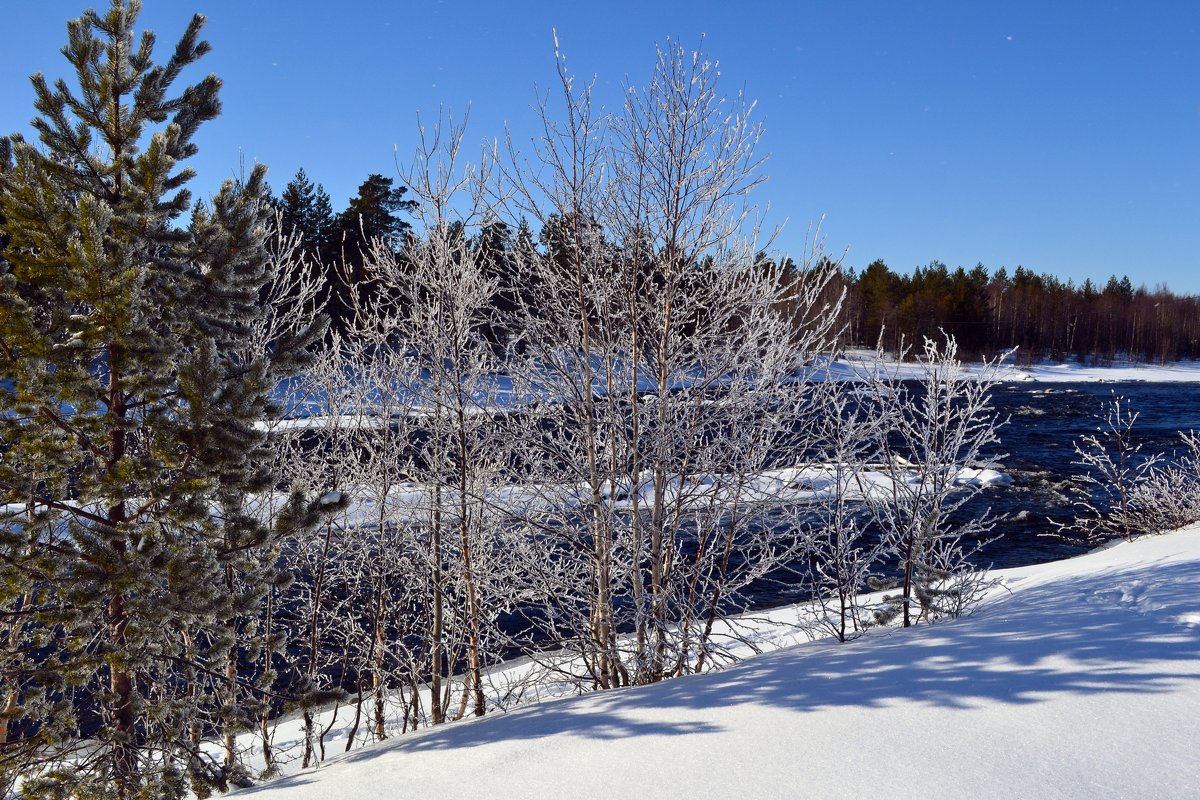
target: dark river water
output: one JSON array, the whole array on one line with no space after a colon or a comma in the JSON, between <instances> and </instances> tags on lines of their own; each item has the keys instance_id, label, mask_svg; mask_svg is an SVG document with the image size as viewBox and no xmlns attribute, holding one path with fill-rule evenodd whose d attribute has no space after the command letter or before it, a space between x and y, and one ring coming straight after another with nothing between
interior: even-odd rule
<instances>
[{"instance_id":1,"label":"dark river water","mask_svg":"<svg viewBox=\"0 0 1200 800\"><path fill-rule=\"evenodd\" d=\"M989 510L997 521L989 536L996 537L971 559L980 566L998 569L1050 561L1077 555L1085 549L1048 534L1055 529L1051 521L1068 522L1076 516L1077 478L1083 468L1073 463L1077 458L1073 443L1098 429L1108 401L1118 395L1138 414L1133 436L1146 453L1172 453L1180 449L1179 431L1200 430L1200 383L1154 383L1138 382L998 384L992 391L993 406L1008 423L999 429L1000 445L987 455L1013 482L984 488L960 513L981 514ZM805 566L797 563L746 589L753 606L764 607L798 600L795 574ZM321 436L314 433L314 448Z\"/></svg>"},{"instance_id":2,"label":"dark river water","mask_svg":"<svg viewBox=\"0 0 1200 800\"><path fill-rule=\"evenodd\" d=\"M1143 453L1173 453L1180 448L1179 431L1200 430L1200 383L1112 383L1050 384L1028 383L998 386L993 392L994 406L1011 420L1000 431L1001 468L1013 479L1012 485L988 487L972 504L975 510L991 507L993 513L1003 517L993 532L1003 536L985 549L981 560L997 569L1059 559L1080 553L1081 549L1042 535L1051 527L1047 519L1067 521L1074 517L1072 480L1083 468L1072 463L1077 457L1072 443L1097 429L1106 404L1114 395L1124 397L1138 417L1133 430L1135 440L1143 445Z\"/></svg>"},{"instance_id":3,"label":"dark river water","mask_svg":"<svg viewBox=\"0 0 1200 800\"><path fill-rule=\"evenodd\" d=\"M1076 555L1084 550L1058 538L1044 535L1053 529L1050 520L1067 522L1075 516L1073 487L1082 468L1072 463L1076 458L1073 442L1098 429L1107 403L1114 395L1122 397L1139 415L1133 434L1145 453L1171 453L1180 449L1179 432L1200 428L1200 384L1113 383L1024 383L998 385L992 392L993 406L1009 422L1000 429L1000 446L988 455L1011 480L1010 484L989 486L976 495L963 511L971 515L989 510L998 520L990 535L996 537L973 559L979 566L997 569L1051 561ZM742 598L748 608L761 609L804 600L807 595L796 577L807 565L793 563L746 587ZM530 633L519 612L505 615L501 626L520 638ZM520 654L515 650L502 655L513 656ZM540 644L535 634L532 646Z\"/></svg>"}]
</instances>

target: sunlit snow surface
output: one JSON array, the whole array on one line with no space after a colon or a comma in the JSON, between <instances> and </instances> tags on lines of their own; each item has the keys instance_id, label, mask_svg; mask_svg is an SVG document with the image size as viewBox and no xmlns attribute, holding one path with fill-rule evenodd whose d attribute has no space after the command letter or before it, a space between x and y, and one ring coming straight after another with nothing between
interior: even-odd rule
<instances>
[{"instance_id":1,"label":"sunlit snow surface","mask_svg":"<svg viewBox=\"0 0 1200 800\"><path fill-rule=\"evenodd\" d=\"M903 462L890 468L882 464L851 465L815 464L770 469L751 475L716 474L702 475L667 475L664 484L664 501L694 509L711 506L746 504L786 505L823 502L835 498L839 481L842 486L842 496L852 501L889 497L897 488L914 496L925 490L930 478ZM517 514L577 508L591 503L591 487L583 483L500 484L483 493L488 506ZM428 518L435 493L425 484L402 482L386 495L389 520ZM644 472L636 488L624 483L604 485L601 497L608 507L621 513L651 506L656 498L652 472ZM379 517L378 498L349 496L338 490L323 494L319 501L323 506L348 501L337 521L346 528L371 528ZM1008 475L995 469L952 466L947 477L957 487L1003 486L1012 483ZM439 512L450 515L459 495L454 490L441 488ZM259 497L256 502L282 503L282 495ZM24 507L14 505L9 513L19 513Z\"/></svg>"},{"instance_id":2,"label":"sunlit snow surface","mask_svg":"<svg viewBox=\"0 0 1200 800\"><path fill-rule=\"evenodd\" d=\"M966 376L987 374L1004 382L1045 382L1066 383L1143 381L1148 382L1200 382L1200 361L1171 362L1164 365L1118 361L1106 366L1087 366L1072 362L1041 362L1030 365L1018 365L1015 353L1006 359L996 369L989 369L974 363L964 363L963 369ZM878 361L873 351L851 350L839 358L828 363L826 370L813 373L816 378L840 380L853 380L875 372L903 379L920 380L924 374L922 365L910 362L898 363L893 360Z\"/></svg>"},{"instance_id":3,"label":"sunlit snow surface","mask_svg":"<svg viewBox=\"0 0 1200 800\"><path fill-rule=\"evenodd\" d=\"M717 673L675 679L660 685L529 703L510 711L396 737L331 759L317 770L297 772L237 795L265 799L434 797L443 798L695 798L722 797L784 798L941 797L998 798L1194 798L1200 791L1200 527L1117 545L1081 557L993 573L1002 580L972 617L904 630L878 630L850 644L806 640L794 627L804 608L780 608L751 622L759 648L782 647ZM492 673L494 693L533 668L521 663ZM348 725L338 721L328 739L332 753L341 751ZM283 722L276 735L277 746L298 737L296 722Z\"/></svg>"}]
</instances>

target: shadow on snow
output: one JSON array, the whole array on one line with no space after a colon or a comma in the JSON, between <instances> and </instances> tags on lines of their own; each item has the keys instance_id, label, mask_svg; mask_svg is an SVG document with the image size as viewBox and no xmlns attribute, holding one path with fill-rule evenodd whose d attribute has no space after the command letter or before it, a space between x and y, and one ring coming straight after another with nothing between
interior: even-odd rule
<instances>
[{"instance_id":1,"label":"shadow on snow","mask_svg":"<svg viewBox=\"0 0 1200 800\"><path fill-rule=\"evenodd\" d=\"M340 757L339 762L369 762L383 755L472 747L500 741L530 740L562 735L603 740L632 737L720 733L724 728L713 722L653 721L661 709L707 710L744 704L756 704L799 713L834 707L876 707L902 700L951 709L1000 704L1032 704L1058 696L1119 692L1134 694L1163 693L1200 679L1200 628L1175 620L1200 618L1200 574L1195 563L1173 563L1056 579L988 604L969 618L904 629L883 630L845 645L823 642L758 656L717 673L680 678L649 687L598 693L532 705L467 724L452 724L405 736ZM267 783L261 789L301 785L312 775L307 772ZM1148 604L1153 614L1139 613Z\"/></svg>"}]
</instances>

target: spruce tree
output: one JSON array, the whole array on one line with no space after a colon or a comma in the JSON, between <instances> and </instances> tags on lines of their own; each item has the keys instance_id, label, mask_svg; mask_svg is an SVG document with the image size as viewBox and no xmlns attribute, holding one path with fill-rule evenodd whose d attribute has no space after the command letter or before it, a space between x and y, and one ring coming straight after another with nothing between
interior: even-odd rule
<instances>
[{"instance_id":1,"label":"spruce tree","mask_svg":"<svg viewBox=\"0 0 1200 800\"><path fill-rule=\"evenodd\" d=\"M281 222L286 232L295 231L300 237L304 252L315 260L324 255L333 234L334 217L329 196L320 184L314 185L301 168L283 190L277 203L281 213Z\"/></svg>"},{"instance_id":2,"label":"spruce tree","mask_svg":"<svg viewBox=\"0 0 1200 800\"><path fill-rule=\"evenodd\" d=\"M472 247L472 251L485 276L494 281L495 288L491 301L493 311L482 327L482 335L492 346L497 356L503 356L506 347L515 336L515 317L519 308L516 295L520 290L520 278L512 258L513 232L510 226L500 221L491 221L481 228Z\"/></svg>"},{"instance_id":3,"label":"spruce tree","mask_svg":"<svg viewBox=\"0 0 1200 800\"><path fill-rule=\"evenodd\" d=\"M89 10L68 24L69 41L63 52L74 69L78 89L33 74L40 147L14 135L9 166L0 171L0 213L9 242L0 271L0 423L3 427L0 497L8 515L0 535L0 599L6 612L3 647L6 713L0 750L5 775L26 774L25 790L38 796L175 797L213 785L225 786L231 772L203 761L196 733L219 722L230 692L201 689L198 676L225 676L236 621L259 590L231 574L271 548L279 537L313 522L309 508L296 495L273 530L242 510L247 496L271 488L267 443L254 422L272 413L271 389L280 376L299 367L315 329L275 343L269 355L241 347L271 269L265 238L270 209L261 165L242 183L227 182L210 204L197 205L186 228L177 222L193 203L184 186L194 173L180 164L197 151L192 139L201 124L218 116L220 80L212 74L172 95L177 77L211 48L199 36L205 18L195 15L165 65L152 62L153 33L133 34L140 0L114 0L104 14Z\"/></svg>"}]
</instances>

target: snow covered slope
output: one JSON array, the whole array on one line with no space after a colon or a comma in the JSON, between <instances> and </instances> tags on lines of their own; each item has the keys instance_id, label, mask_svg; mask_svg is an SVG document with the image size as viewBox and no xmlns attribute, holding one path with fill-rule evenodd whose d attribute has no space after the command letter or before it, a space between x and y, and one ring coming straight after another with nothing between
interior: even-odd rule
<instances>
[{"instance_id":1,"label":"snow covered slope","mask_svg":"<svg viewBox=\"0 0 1200 800\"><path fill-rule=\"evenodd\" d=\"M723 672L683 678L655 686L549 701L510 712L399 737L332 760L319 770L295 774L235 795L261 799L434 797L439 798L843 798L886 797L1047 798L1200 798L1200 527L1116 546L1078 558L995 573L1006 582L969 618L906 630L884 630L845 645L817 641L749 659Z\"/></svg>"}]
</instances>

